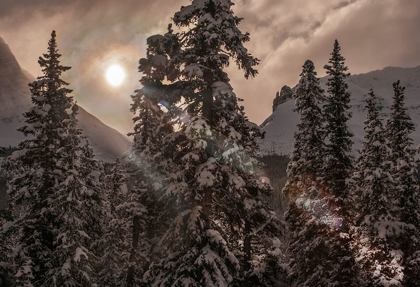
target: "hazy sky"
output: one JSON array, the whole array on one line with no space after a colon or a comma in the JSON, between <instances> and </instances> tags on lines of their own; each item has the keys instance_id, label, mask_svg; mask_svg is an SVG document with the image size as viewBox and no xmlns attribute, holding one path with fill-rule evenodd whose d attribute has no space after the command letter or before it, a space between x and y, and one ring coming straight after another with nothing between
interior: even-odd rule
<instances>
[{"instance_id":1,"label":"hazy sky","mask_svg":"<svg viewBox=\"0 0 420 287\"><path fill-rule=\"evenodd\" d=\"M247 46L252 54L260 59L259 74L256 79L246 80L233 64L228 71L237 96L245 99L246 112L252 121L260 123L270 115L275 94L284 84L295 86L303 63L307 59L313 60L320 76L325 74L323 68L332 49L334 39L338 38L351 73L361 73L389 66L411 67L420 65L420 0L355 0L351 1L331 0L237 0L234 9L237 16L245 17L240 29L251 33L251 41ZM145 55L146 38L152 34L164 33L172 15L183 5L187 5L189 0L32 0L0 0L0 35L9 45L22 67L35 76L41 75L37 60L46 49L48 40L53 29L57 30L59 47L62 54L62 63L73 67L64 78L71 83L74 97L80 104L107 124L125 133L130 131L132 114L128 111L131 101L130 96L139 85L138 80L141 75L137 72L138 60ZM113 87L105 79L106 68L113 64L118 64L125 68L127 77L121 86Z\"/></svg>"}]
</instances>

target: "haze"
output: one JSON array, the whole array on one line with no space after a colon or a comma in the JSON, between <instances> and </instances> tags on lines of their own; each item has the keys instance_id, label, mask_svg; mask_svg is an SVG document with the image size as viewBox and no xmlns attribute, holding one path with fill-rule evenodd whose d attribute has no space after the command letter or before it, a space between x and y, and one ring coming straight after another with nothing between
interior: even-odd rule
<instances>
[{"instance_id":1,"label":"haze","mask_svg":"<svg viewBox=\"0 0 420 287\"><path fill-rule=\"evenodd\" d=\"M245 18L240 28L251 33L251 41L247 46L252 54L260 59L259 74L255 79L245 80L232 64L228 71L237 96L245 99L244 105L250 120L259 124L270 115L275 94L285 84L292 86L296 84L302 65L307 58L313 60L320 76L325 74L322 68L327 61L335 38L339 39L351 73L361 73L389 66L414 67L420 64L420 32L420 0L362 0L356 1L308 0L240 0L235 2L235 14ZM130 95L141 85L137 82L141 76L137 71L138 59L145 56L146 38L151 35L165 32L170 19L180 6L188 4L188 0L165 1L161 0L95 0L91 1L73 0L52 1L48 0L1 0L0 5L0 35L9 45L22 67L35 76L41 75L37 60L46 50L48 40L53 29L57 30L60 50L63 55L62 63L73 68L63 77L71 83L74 98L90 112L107 124L127 134L132 128L130 106L131 100ZM126 77L120 86L111 86L105 77L106 69L116 64L123 67Z\"/></svg>"}]
</instances>

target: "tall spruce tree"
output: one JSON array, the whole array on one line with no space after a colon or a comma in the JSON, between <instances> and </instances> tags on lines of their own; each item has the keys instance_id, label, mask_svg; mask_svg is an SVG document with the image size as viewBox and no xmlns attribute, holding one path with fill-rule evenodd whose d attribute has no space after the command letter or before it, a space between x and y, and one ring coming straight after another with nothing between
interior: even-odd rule
<instances>
[{"instance_id":1,"label":"tall spruce tree","mask_svg":"<svg viewBox=\"0 0 420 287\"><path fill-rule=\"evenodd\" d=\"M0 286L9 286L12 284L13 268L13 257L14 237L10 235L9 230L13 221L13 201L8 198L8 195L6 198L6 202L3 202L2 206L0 209L0 242L3 242L0 246ZM15 163L11 161L7 158L2 158L5 148L0 151L0 181L4 188L9 192L9 187L7 183L13 176L13 173L18 172L18 168Z\"/></svg>"},{"instance_id":2,"label":"tall spruce tree","mask_svg":"<svg viewBox=\"0 0 420 287\"><path fill-rule=\"evenodd\" d=\"M10 157L19 162L23 171L14 177L11 183L14 204L19 206L19 213L11 229L16 239L15 257L16 271L13 286L84 286L93 284L95 279L92 264L91 241L99 237L97 233L100 228L97 222L99 216L97 212L100 207L98 188L91 180L90 175L93 170L92 166L86 167L90 172L82 172L83 154L79 147L80 139L80 130L76 128L77 107L72 104L72 97L67 95L72 91L65 87L69 84L61 79L61 74L71 68L60 65L55 31L53 31L48 46L48 52L38 59L44 75L29 85L32 93L33 106L25 115L26 125L19 129L26 135L32 136L19 144L20 149Z\"/></svg>"},{"instance_id":3,"label":"tall spruce tree","mask_svg":"<svg viewBox=\"0 0 420 287\"><path fill-rule=\"evenodd\" d=\"M12 220L11 209L7 208L0 211L0 242L3 242L0 246L0 286L10 286L12 281L13 265L12 257L13 249L13 238L9 236L8 231L10 227L10 223Z\"/></svg>"},{"instance_id":4,"label":"tall spruce tree","mask_svg":"<svg viewBox=\"0 0 420 287\"><path fill-rule=\"evenodd\" d=\"M335 40L333 51L329 60L329 64L323 66L328 76L327 89L328 93L324 107L324 111L326 119L327 140L328 144L326 159L324 170L325 181L328 183L329 191L335 198L337 204L336 211L345 216L346 212L343 207L348 199L348 187L346 181L350 178L353 171L353 158L351 154L352 149L352 134L349 129L347 123L351 117L350 106L350 96L346 79L349 76L348 69L344 62L345 58L340 54L341 48L337 40Z\"/></svg>"},{"instance_id":5,"label":"tall spruce tree","mask_svg":"<svg viewBox=\"0 0 420 287\"><path fill-rule=\"evenodd\" d=\"M367 118L365 121L365 139L356 165L354 178L357 185L360 189L360 202L363 204L360 206L358 220L364 220L364 216L371 213L372 211L377 213L376 220L381 215L389 212L395 202L389 202L389 199L395 197L390 194L393 181L391 175L392 166L388 159L389 150L386 139L381 119L379 114L378 99L373 90L371 89L366 97L366 102Z\"/></svg>"},{"instance_id":6,"label":"tall spruce tree","mask_svg":"<svg viewBox=\"0 0 420 287\"><path fill-rule=\"evenodd\" d=\"M125 277L127 272L128 254L129 246L127 238L129 234L127 226L127 221L120 207L125 202L127 195L127 176L125 168L118 157L109 174L105 177L106 193L107 200L106 209L106 216L104 222L104 233L100 241L99 245L103 246L104 251L101 260L101 270L99 274L99 286L109 287L114 286L125 286Z\"/></svg>"},{"instance_id":7,"label":"tall spruce tree","mask_svg":"<svg viewBox=\"0 0 420 287\"><path fill-rule=\"evenodd\" d=\"M170 109L169 98L165 95L169 85L163 83L164 80L170 77L167 72L169 55L175 53L178 49L170 26L165 36L159 35L150 36L147 40L148 45L146 58L139 59L139 72L144 73L140 81L143 87L135 91L135 94L131 96L133 100L131 111L137 115L133 120L135 124L134 132L129 135L135 136L132 150L126 159L130 182L132 186L128 194L127 201L120 207L125 217L131 219L129 235L130 243L128 268L126 272L126 286L136 286L140 284L144 284L142 275L148 268L150 264L158 258L158 253L155 248L162 235L167 229L166 214L172 210L171 205L162 200L162 188L167 179L171 177L171 158L165 157L165 151L163 143L165 137L173 131L171 116L175 110Z\"/></svg>"},{"instance_id":8,"label":"tall spruce tree","mask_svg":"<svg viewBox=\"0 0 420 287\"><path fill-rule=\"evenodd\" d=\"M316 186L321 183L323 165L325 153L325 146L324 142L325 136L325 126L324 128L325 119L320 105L324 100L323 90L320 86L320 81L315 70L314 64L311 60L307 60L302 67L301 78L293 96L295 100L295 107L294 111L300 115L300 120L297 126L298 130L295 134L294 149L289 162L287 171L289 179L284 190L285 194L289 197L290 201L294 202L303 192L307 192L308 188Z\"/></svg>"},{"instance_id":9,"label":"tall spruce tree","mask_svg":"<svg viewBox=\"0 0 420 287\"><path fill-rule=\"evenodd\" d=\"M419 185L416 173L417 163L415 157L415 150L413 146L413 141L410 135L415 129L410 117L407 112L407 108L404 107L404 92L405 88L400 86L400 82L398 81L393 84L394 92L394 100L391 109L391 114L386 126L387 133L386 133L392 153L391 158L395 165L393 173L395 179L398 184L397 191L400 197L399 205L401 209L401 219L406 223L415 225L417 229L420 228L420 211L418 207L419 201Z\"/></svg>"},{"instance_id":10,"label":"tall spruce tree","mask_svg":"<svg viewBox=\"0 0 420 287\"><path fill-rule=\"evenodd\" d=\"M399 80L393 84L394 92L393 103L391 107L391 113L386 125L386 136L389 141L389 146L391 150L390 160L394 163L394 168L392 172L396 184L393 190L393 196L399 209L399 220L405 225L402 227L403 232L399 239L400 247L404 254L405 267L404 286L420 286L419 278L420 274L420 242L414 238L419 238L420 234L420 189L417 174L417 167L418 163L415 157L415 150L410 135L415 129L407 110L404 106L404 87L401 87Z\"/></svg>"},{"instance_id":11,"label":"tall spruce tree","mask_svg":"<svg viewBox=\"0 0 420 287\"><path fill-rule=\"evenodd\" d=\"M184 112L177 117L178 130L164 140L166 157L173 159L173 180L166 188L164 196L166 202L174 202L176 207L170 227L161 240L165 255L160 262L154 263L146 275L147 282L153 286L272 286L278 267L277 257L270 254L274 242L278 243L275 236L280 236L279 223L275 215L262 200L262 195L271 193L271 187L258 178L258 162L254 159L257 154L256 138L260 136L258 129L251 128L241 106L229 83L229 79L224 69L232 58L245 73L245 77L255 76L257 72L253 67L259 62L249 54L243 44L249 40L249 35L241 32L237 26L241 20L233 14L231 7L233 3L225 0L194 1L174 15L174 23L185 31L176 34L181 50L169 57L167 75L178 75L171 79L171 85L167 93L172 102L179 101L181 95Z\"/></svg>"},{"instance_id":12,"label":"tall spruce tree","mask_svg":"<svg viewBox=\"0 0 420 287\"><path fill-rule=\"evenodd\" d=\"M72 116L68 122L67 136L65 144L56 151L63 157L57 165L63 172L63 178L57 182L57 191L50 197L51 209L55 216L54 223L54 251L51 256L47 273L43 285L48 286L89 286L96 282L96 272L95 268L99 262L97 242L102 235L102 194L103 190L102 179L103 172L100 165L94 157L93 151L88 141L81 147L81 130L77 128L77 121L76 116L78 112L77 104L72 106Z\"/></svg>"},{"instance_id":13,"label":"tall spruce tree","mask_svg":"<svg viewBox=\"0 0 420 287\"><path fill-rule=\"evenodd\" d=\"M26 169L12 181L12 191L15 204L21 205L20 213L15 225L18 237L17 241L18 249L15 260L17 267L16 281L15 286L28 285L41 286L46 274L49 269L48 262L54 250L54 228L52 224L54 217L51 211L50 198L55 192L56 186L62 179L62 175L56 172L57 163L63 158L56 151L64 145L67 122L71 116L65 111L71 107L72 98L66 95L72 91L66 88L68 84L60 78L61 74L71 68L60 65L55 32L53 31L48 47L48 53L43 55L38 61L43 70L44 75L30 84L33 106L25 115L27 125L19 129L26 135L34 136L20 143L21 151L15 152L13 158L21 154L20 160Z\"/></svg>"},{"instance_id":14,"label":"tall spruce tree","mask_svg":"<svg viewBox=\"0 0 420 287\"><path fill-rule=\"evenodd\" d=\"M320 87L320 81L316 76L315 68L312 61L307 60L303 66L301 78L293 96L295 100L295 111L301 116L298 125L298 130L295 134L294 149L287 169L289 178L284 190L290 202L286 218L289 224L290 240L288 255L291 259L289 279L291 286L353 286L353 263L346 246L348 246L348 237L343 230L343 220L331 210L331 198L326 191L324 179L323 166L326 149L324 144L325 134L324 115L320 107L324 99L323 91Z\"/></svg>"},{"instance_id":15,"label":"tall spruce tree","mask_svg":"<svg viewBox=\"0 0 420 287\"><path fill-rule=\"evenodd\" d=\"M367 118L365 122L365 141L360 152L360 156L355 168L354 180L357 186L357 199L360 203L358 207L357 227L354 234L355 238L353 246L356 252L357 262L360 271L359 284L363 286L402 286L403 272L401 251L398 249L397 238L399 228L397 219L398 211L395 193L393 188L394 182L392 175L392 164L389 160L389 149L381 119L379 114L378 99L372 89L366 97Z\"/></svg>"}]
</instances>

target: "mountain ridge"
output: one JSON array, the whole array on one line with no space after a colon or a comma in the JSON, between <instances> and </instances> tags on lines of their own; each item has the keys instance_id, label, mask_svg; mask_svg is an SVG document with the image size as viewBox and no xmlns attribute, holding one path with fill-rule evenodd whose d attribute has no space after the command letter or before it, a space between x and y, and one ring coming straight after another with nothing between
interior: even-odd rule
<instances>
[{"instance_id":1,"label":"mountain ridge","mask_svg":"<svg viewBox=\"0 0 420 287\"><path fill-rule=\"evenodd\" d=\"M416 131L412 135L415 145L420 144L420 65L417 66L408 68L388 66L380 70L376 70L365 73L351 75L347 80L351 94L351 111L353 115L349 122L349 128L354 133L353 140L354 142L353 151L357 157L357 151L361 146L363 140L364 134L363 128L366 115L364 108L365 104L364 97L368 92L370 88L374 89L375 93L380 99L380 103L383 108L381 112L382 117L385 123L390 111L390 106L392 103L393 90L392 83L400 79L401 85L406 87L405 93L406 97L405 105L408 109L408 112L416 127ZM294 135L299 118L298 114L293 112L294 106L294 100L290 99L278 105L274 112L259 126L266 132L265 139L260 142L260 147L263 154L271 154L290 155L293 149ZM326 86L327 76L321 78L321 87L326 91Z\"/></svg>"},{"instance_id":2,"label":"mountain ridge","mask_svg":"<svg viewBox=\"0 0 420 287\"><path fill-rule=\"evenodd\" d=\"M24 120L23 113L29 110L32 104L28 84L36 79L27 71L22 69L6 42L0 36L0 146L15 146L26 137L16 129L24 124ZM130 140L124 135L100 121L98 118L86 111L83 107L79 106L78 125L83 131L83 133L90 141L98 159L106 161L114 161L116 157L120 156L130 148L131 144Z\"/></svg>"}]
</instances>

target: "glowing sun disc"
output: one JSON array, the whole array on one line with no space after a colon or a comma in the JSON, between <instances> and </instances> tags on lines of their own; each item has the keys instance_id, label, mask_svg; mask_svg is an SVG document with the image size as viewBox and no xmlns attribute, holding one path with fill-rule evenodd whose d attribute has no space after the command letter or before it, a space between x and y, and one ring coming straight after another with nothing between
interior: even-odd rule
<instances>
[{"instance_id":1,"label":"glowing sun disc","mask_svg":"<svg viewBox=\"0 0 420 287\"><path fill-rule=\"evenodd\" d=\"M119 86L123 81L125 77L125 73L123 69L119 66L117 65L113 65L107 69L106 76L107 79L110 84L114 86Z\"/></svg>"}]
</instances>

